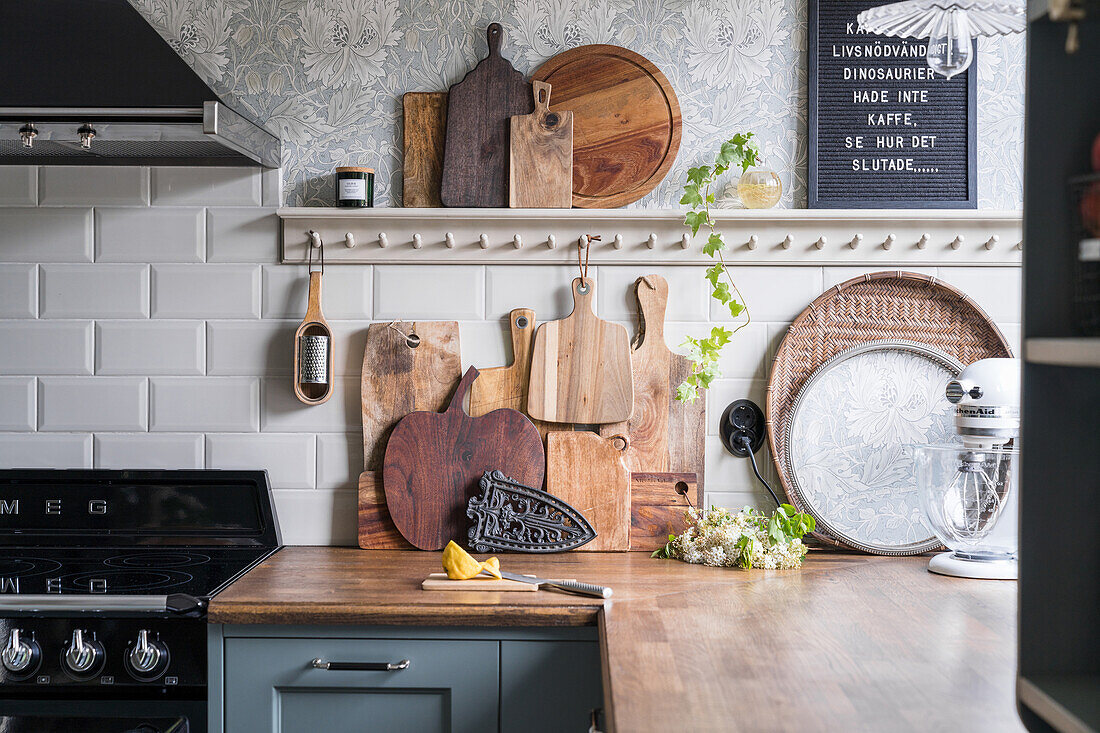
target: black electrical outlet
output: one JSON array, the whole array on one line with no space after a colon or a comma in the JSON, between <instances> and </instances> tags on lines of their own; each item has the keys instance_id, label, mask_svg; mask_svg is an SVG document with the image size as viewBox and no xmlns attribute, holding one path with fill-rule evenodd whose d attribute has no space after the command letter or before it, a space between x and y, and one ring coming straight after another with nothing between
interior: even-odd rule
<instances>
[{"instance_id":1,"label":"black electrical outlet","mask_svg":"<svg viewBox=\"0 0 1100 733\"><path fill-rule=\"evenodd\" d=\"M730 453L738 457L746 457L760 449L766 436L766 427L764 413L754 402L748 399L738 399L731 403L723 412L720 423L720 437L723 444ZM746 437L748 441L748 449L745 444Z\"/></svg>"}]
</instances>

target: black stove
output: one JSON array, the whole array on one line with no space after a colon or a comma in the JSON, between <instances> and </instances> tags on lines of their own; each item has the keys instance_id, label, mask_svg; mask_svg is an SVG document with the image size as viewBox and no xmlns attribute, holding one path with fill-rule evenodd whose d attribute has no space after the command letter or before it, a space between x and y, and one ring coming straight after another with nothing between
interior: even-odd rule
<instances>
[{"instance_id":1,"label":"black stove","mask_svg":"<svg viewBox=\"0 0 1100 733\"><path fill-rule=\"evenodd\" d=\"M174 471L0 470L0 731L92 730L107 733L140 730L144 733L192 733L206 731L207 690L205 609L210 598L280 547L278 525L265 471Z\"/></svg>"}]
</instances>

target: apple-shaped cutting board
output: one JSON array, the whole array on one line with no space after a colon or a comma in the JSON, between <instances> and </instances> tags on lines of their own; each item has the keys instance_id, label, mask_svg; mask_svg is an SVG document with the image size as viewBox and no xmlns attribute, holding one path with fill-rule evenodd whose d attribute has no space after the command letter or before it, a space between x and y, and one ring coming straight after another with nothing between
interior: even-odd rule
<instances>
[{"instance_id":1,"label":"apple-shaped cutting board","mask_svg":"<svg viewBox=\"0 0 1100 733\"><path fill-rule=\"evenodd\" d=\"M574 310L566 319L544 323L537 329L532 359L527 412L532 418L552 422L582 424L598 424L626 421L631 417L634 405L629 338L624 326L599 319L594 312L595 281L587 276L573 279Z\"/></svg>"},{"instance_id":2,"label":"apple-shaped cutting board","mask_svg":"<svg viewBox=\"0 0 1100 733\"><path fill-rule=\"evenodd\" d=\"M477 491L479 478L487 471L499 470L524 486L542 487L545 473L545 454L538 430L522 413L509 409L499 409L478 417L470 417L463 408L463 402L479 371L471 366L461 380L447 409L442 412L414 412L401 419L387 441L383 467L383 485L390 514L397 529L414 546L423 550L440 550L451 539L465 542L468 521L465 513L468 500Z\"/></svg>"}]
</instances>

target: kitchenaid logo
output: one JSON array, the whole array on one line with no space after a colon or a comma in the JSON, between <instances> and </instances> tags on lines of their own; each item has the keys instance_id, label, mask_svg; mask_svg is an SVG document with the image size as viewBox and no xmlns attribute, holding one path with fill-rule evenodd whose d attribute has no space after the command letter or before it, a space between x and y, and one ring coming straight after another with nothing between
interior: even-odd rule
<instances>
[{"instance_id":1,"label":"kitchenaid logo","mask_svg":"<svg viewBox=\"0 0 1100 733\"><path fill-rule=\"evenodd\" d=\"M108 501L100 499L92 499L87 502L87 515L104 515L108 513ZM20 499L10 500L0 499L0 515L20 515ZM48 499L44 501L46 515L62 515L62 499Z\"/></svg>"},{"instance_id":2,"label":"kitchenaid logo","mask_svg":"<svg viewBox=\"0 0 1100 733\"><path fill-rule=\"evenodd\" d=\"M0 577L0 593L19 593L19 578Z\"/></svg>"},{"instance_id":3,"label":"kitchenaid logo","mask_svg":"<svg viewBox=\"0 0 1100 733\"><path fill-rule=\"evenodd\" d=\"M956 407L956 415L960 417L975 418L1019 418L1019 408L1008 406L988 406L966 405L960 405Z\"/></svg>"}]
</instances>

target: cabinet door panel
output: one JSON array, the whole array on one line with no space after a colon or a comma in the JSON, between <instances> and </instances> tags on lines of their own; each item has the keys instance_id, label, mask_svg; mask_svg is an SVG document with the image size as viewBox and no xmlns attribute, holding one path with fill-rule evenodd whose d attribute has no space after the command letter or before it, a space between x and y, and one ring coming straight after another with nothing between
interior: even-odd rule
<instances>
[{"instance_id":1,"label":"cabinet door panel","mask_svg":"<svg viewBox=\"0 0 1100 733\"><path fill-rule=\"evenodd\" d=\"M225 641L225 730L234 733L332 733L405 730L475 733L498 729L499 643L492 641L478 641L369 639L235 638ZM310 662L317 657L332 662L395 662L411 660L408 669L393 671L345 671L315 669Z\"/></svg>"},{"instance_id":2,"label":"cabinet door panel","mask_svg":"<svg viewBox=\"0 0 1100 733\"><path fill-rule=\"evenodd\" d=\"M588 730L591 710L604 707L598 642L552 641L503 641L501 645L501 733L557 733Z\"/></svg>"}]
</instances>

